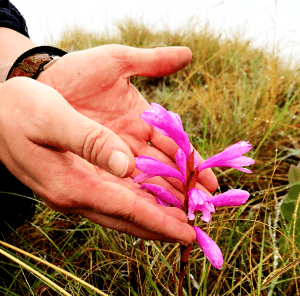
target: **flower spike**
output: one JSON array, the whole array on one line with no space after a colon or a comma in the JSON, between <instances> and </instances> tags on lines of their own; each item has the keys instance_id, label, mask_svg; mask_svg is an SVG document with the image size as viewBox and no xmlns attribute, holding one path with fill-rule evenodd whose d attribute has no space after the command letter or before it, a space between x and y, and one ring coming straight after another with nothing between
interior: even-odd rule
<instances>
[{"instance_id":1,"label":"flower spike","mask_svg":"<svg viewBox=\"0 0 300 296\"><path fill-rule=\"evenodd\" d=\"M157 199L158 204L165 206L174 206L184 210L187 215L189 220L189 224L194 225L193 221L198 211L202 212L201 219L206 222L211 221L211 213L215 212L215 207L230 206L239 206L246 203L250 195L248 192L239 189L229 190L227 192L210 197L204 192L196 188L197 178L198 174L204 169L223 166L234 168L243 172L252 173L249 169L243 168L254 163L253 159L242 155L251 150L252 146L247 141L242 141L228 147L220 153L209 158L200 164L200 158L189 142L188 136L184 131L180 117L175 113L168 111L161 106L155 103L151 103L151 109L146 111L140 115L141 119L146 123L152 126L157 131L173 140L179 147L175 155L175 159L178 169L175 169L151 157L141 156L136 158L136 168L142 172L134 178L134 182L142 182L149 178L157 176L178 178L183 184L184 202L184 206L179 202L177 198L164 188L158 185L145 183L141 184L141 188L148 190L154 194ZM221 269L223 262L222 252L215 242L203 231L198 226L192 226L196 234L196 238L205 255L214 267ZM192 247L191 244L186 247L182 245L180 249L180 254L179 295L181 296L187 261Z\"/></svg>"}]
</instances>

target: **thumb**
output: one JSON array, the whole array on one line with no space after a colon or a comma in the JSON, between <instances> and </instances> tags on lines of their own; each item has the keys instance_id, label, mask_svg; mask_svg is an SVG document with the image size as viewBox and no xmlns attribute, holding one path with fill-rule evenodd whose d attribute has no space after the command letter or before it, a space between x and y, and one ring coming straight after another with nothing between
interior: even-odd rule
<instances>
[{"instance_id":1,"label":"thumb","mask_svg":"<svg viewBox=\"0 0 300 296\"><path fill-rule=\"evenodd\" d=\"M57 91L50 87L36 81L27 78L24 84L24 79L19 81L18 86L22 92L17 92L23 94L21 100L23 105L27 103L27 106L23 106L26 111L26 119L21 121L24 123L22 127L28 139L38 144L67 150L76 154L85 159L89 162L119 177L123 177L131 175L135 168L135 161L132 153L124 141L116 134L109 129L101 125L76 111ZM34 104L28 100L24 100L24 93L28 88L28 92L34 99ZM32 94L34 88L34 97ZM27 113L30 109L30 114Z\"/></svg>"},{"instance_id":2,"label":"thumb","mask_svg":"<svg viewBox=\"0 0 300 296\"><path fill-rule=\"evenodd\" d=\"M154 77L160 77L170 75L182 69L188 65L192 58L192 53L190 49L186 47L169 47L149 49L142 49L130 47L126 47L126 60L128 64L127 67L128 71L126 77L129 77L135 75Z\"/></svg>"}]
</instances>

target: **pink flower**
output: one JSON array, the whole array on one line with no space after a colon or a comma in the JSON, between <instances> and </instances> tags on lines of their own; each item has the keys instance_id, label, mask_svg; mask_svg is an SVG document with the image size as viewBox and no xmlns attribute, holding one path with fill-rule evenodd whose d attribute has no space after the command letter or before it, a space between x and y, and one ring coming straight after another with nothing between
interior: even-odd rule
<instances>
[{"instance_id":1,"label":"pink flower","mask_svg":"<svg viewBox=\"0 0 300 296\"><path fill-rule=\"evenodd\" d=\"M210 198L210 202L215 206L219 207L226 206L239 206L246 203L250 195L248 192L240 189L233 189L221 194L216 195Z\"/></svg>"},{"instance_id":2,"label":"pink flower","mask_svg":"<svg viewBox=\"0 0 300 296\"><path fill-rule=\"evenodd\" d=\"M188 195L189 198L188 203L188 219L190 220L194 220L195 216L194 211L198 210L202 212L203 214L204 215L200 218L205 222L209 222L211 218L211 212L215 212L214 206L213 205L210 201L210 199L207 194L206 194L202 191L195 188L193 188L189 190Z\"/></svg>"},{"instance_id":3,"label":"pink flower","mask_svg":"<svg viewBox=\"0 0 300 296\"><path fill-rule=\"evenodd\" d=\"M194 220L195 216L194 211L198 210L202 212L203 216L201 218L204 222L209 222L211 218L211 213L215 211L214 206L220 207L223 206L239 206L246 203L250 195L247 191L242 190L238 189L228 190L227 192L214 196L210 198L207 194L200 190L193 188L188 191L189 198L188 203L188 216L189 220Z\"/></svg>"},{"instance_id":4,"label":"pink flower","mask_svg":"<svg viewBox=\"0 0 300 296\"><path fill-rule=\"evenodd\" d=\"M220 153L211 157L202 163L198 167L199 172L206 168L219 167L223 166L226 167L231 167L244 172L248 173L252 173L251 171L242 167L243 166L247 166L253 164L255 161L251 158L243 156L241 155L251 150L252 146L247 142L243 141L235 144L227 148Z\"/></svg>"},{"instance_id":5,"label":"pink flower","mask_svg":"<svg viewBox=\"0 0 300 296\"><path fill-rule=\"evenodd\" d=\"M159 203L162 201L164 203L161 205L171 205L176 207L182 209L183 207L177 198L167 190L161 186L153 184L148 183L144 183L140 185L142 189L146 189L150 191L156 196Z\"/></svg>"},{"instance_id":6,"label":"pink flower","mask_svg":"<svg viewBox=\"0 0 300 296\"><path fill-rule=\"evenodd\" d=\"M223 264L223 258L222 253L220 249L214 241L203 231L198 227L197 226L193 226L194 231L195 230L196 234L196 238L200 246L208 260L210 261L213 266L219 269L221 269L221 268Z\"/></svg>"},{"instance_id":7,"label":"pink flower","mask_svg":"<svg viewBox=\"0 0 300 296\"><path fill-rule=\"evenodd\" d=\"M140 115L141 119L146 123L154 127L155 130L168 137L174 140L175 143L183 150L188 160L190 149L190 143L188 137L188 135L184 132L181 120L178 114L168 111L158 104L152 102L151 104L152 109L146 111Z\"/></svg>"},{"instance_id":8,"label":"pink flower","mask_svg":"<svg viewBox=\"0 0 300 296\"><path fill-rule=\"evenodd\" d=\"M136 168L143 172L134 178L133 182L141 182L149 178L156 176L169 177L173 177L179 179L183 184L185 181L185 179L183 175L177 170L159 161L154 158L146 156L135 157L136 164Z\"/></svg>"}]
</instances>

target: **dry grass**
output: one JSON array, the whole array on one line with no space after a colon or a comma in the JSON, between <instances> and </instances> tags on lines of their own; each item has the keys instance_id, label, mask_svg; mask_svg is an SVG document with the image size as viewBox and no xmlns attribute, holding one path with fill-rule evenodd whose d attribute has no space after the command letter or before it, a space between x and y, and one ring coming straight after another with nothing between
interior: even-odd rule
<instances>
[{"instance_id":1,"label":"dry grass","mask_svg":"<svg viewBox=\"0 0 300 296\"><path fill-rule=\"evenodd\" d=\"M119 31L113 35L98 35L77 29L67 31L55 45L67 51L80 50L105 44L115 43L138 47L149 48L161 46L187 46L193 51L193 60L185 69L169 77L157 78L133 77L132 82L148 101L154 101L179 114L194 146L206 157L219 152L227 146L241 140L249 140L254 147L252 155L256 160L252 176L230 170L216 169L221 190L231 187L242 187L251 193L251 198L247 204L239 209L219 209L210 224L198 223L220 246L226 261L221 271L215 270L204 257L200 248L195 245L190 261L185 287L186 295L300 295L299 245L291 235L287 225L280 213L280 204L287 194L288 186L287 174L290 164L299 162L300 155L299 118L300 102L298 93L300 84L299 72L285 65L274 55L252 47L251 40L244 40L238 35L231 38L223 38L208 26L199 27L193 22L181 30L174 32L167 30L158 31L154 27L128 20L116 26ZM157 242L146 242L96 225L77 216L56 213L41 204L32 225L23 226L11 239L12 244L68 271L110 295L176 295L174 279L178 264L178 249L176 245ZM7 272L0 290L4 295L60 295L45 283L9 260L2 257L2 266ZM92 290L53 269L22 255L24 262L38 270L73 295L97 295Z\"/></svg>"}]
</instances>

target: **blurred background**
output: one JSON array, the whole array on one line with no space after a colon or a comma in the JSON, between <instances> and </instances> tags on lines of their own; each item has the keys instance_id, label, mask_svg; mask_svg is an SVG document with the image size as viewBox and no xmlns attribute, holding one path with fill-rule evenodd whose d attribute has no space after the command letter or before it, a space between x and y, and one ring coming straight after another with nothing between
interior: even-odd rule
<instances>
[{"instance_id":1,"label":"blurred background","mask_svg":"<svg viewBox=\"0 0 300 296\"><path fill-rule=\"evenodd\" d=\"M159 28L168 26L171 31L183 27L192 17L202 24L209 22L215 31L220 31L224 34L230 35L238 31L246 38L251 38L256 46L266 47L271 50L280 49L280 56L294 64L299 60L300 52L300 20L299 16L300 6L300 1L294 0L223 0L171 0L158 0L146 1L132 0L128 1L118 0L101 1L97 0L54 0L50 1L44 0L11 0L24 16L27 22L32 40L39 45L49 42L49 38L55 41L59 38L62 31L75 25L86 30L100 33L113 31L115 23L123 20L127 17L137 20L142 19L146 23Z\"/></svg>"}]
</instances>

